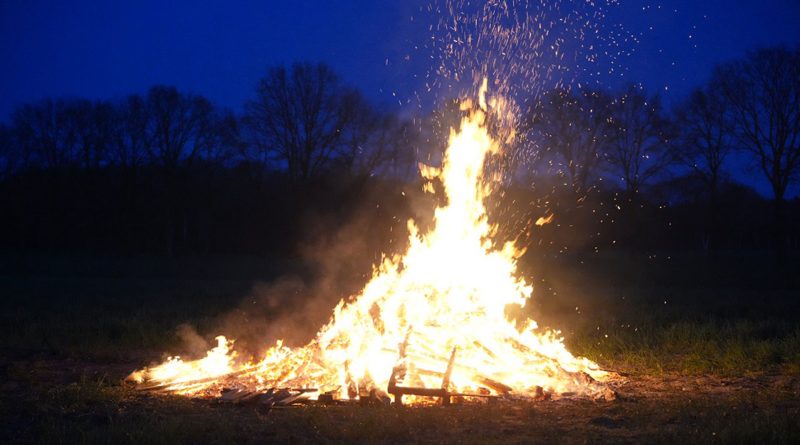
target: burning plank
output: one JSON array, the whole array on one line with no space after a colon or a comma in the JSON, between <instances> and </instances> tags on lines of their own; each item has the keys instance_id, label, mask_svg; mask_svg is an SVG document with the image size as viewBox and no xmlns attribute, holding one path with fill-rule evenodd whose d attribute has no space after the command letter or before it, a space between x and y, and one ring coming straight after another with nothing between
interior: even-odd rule
<instances>
[{"instance_id":1,"label":"burning plank","mask_svg":"<svg viewBox=\"0 0 800 445\"><path fill-rule=\"evenodd\" d=\"M310 394L319 391L315 388L271 388L265 391L255 391L243 389L223 389L220 400L224 402L241 404L243 403L254 402L258 404L272 406L284 406L308 399Z\"/></svg>"},{"instance_id":2,"label":"burning plank","mask_svg":"<svg viewBox=\"0 0 800 445\"><path fill-rule=\"evenodd\" d=\"M394 396L394 403L399 406L403 405L403 395L412 395L426 397L436 397L440 398L443 406L450 405L454 397L464 398L468 397L481 398L497 398L496 395L476 393L461 393L449 391L450 381L455 363L457 348L453 347L446 369L443 373L432 372L428 372L428 374L442 375L441 387L437 388L415 387L397 385L398 376L404 373L401 365L394 368L390 377L387 391ZM510 392L511 388L501 383L492 381L491 379L485 378L485 380L491 382L492 386L500 389L505 393ZM402 354L399 361L402 363L405 357ZM404 345L401 349L401 353L405 352L406 347Z\"/></svg>"}]
</instances>

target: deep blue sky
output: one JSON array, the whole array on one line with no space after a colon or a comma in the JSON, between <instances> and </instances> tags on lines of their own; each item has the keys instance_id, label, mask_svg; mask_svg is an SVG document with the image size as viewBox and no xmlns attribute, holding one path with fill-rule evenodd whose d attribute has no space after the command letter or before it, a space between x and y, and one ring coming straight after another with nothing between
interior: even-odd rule
<instances>
[{"instance_id":1,"label":"deep blue sky","mask_svg":"<svg viewBox=\"0 0 800 445\"><path fill-rule=\"evenodd\" d=\"M180 88L205 95L222 105L237 109L250 94L267 67L302 60L330 62L347 82L361 87L364 92L375 99L388 100L392 89L408 76L385 63L405 49L410 16L418 7L407 1L246 1L239 2L163 1L115 1L105 2L77 0L58 2L31 0L2 0L0 7L0 57L5 67L0 73L0 116L7 117L15 104L51 95L107 98L145 90L154 83L175 84Z\"/></svg>"},{"instance_id":2,"label":"deep blue sky","mask_svg":"<svg viewBox=\"0 0 800 445\"><path fill-rule=\"evenodd\" d=\"M415 48L429 37L424 25L430 17L420 17L419 7L428 0L385 0L208 1L72 1L0 0L0 10L0 119L6 120L15 105L49 96L76 96L94 98L111 98L144 91L152 84L174 84L181 89L205 95L222 106L238 109L251 93L267 67L299 60L326 61L350 84L359 86L368 97L387 106L395 106L413 96L431 62ZM800 45L800 0L666 0L660 1L620 0L620 6L613 10L606 23L619 24L640 36L640 44L630 46L635 52L625 60L625 81L640 81L652 91L660 91L670 103L707 78L714 64L735 58L756 47L783 43Z\"/></svg>"}]
</instances>

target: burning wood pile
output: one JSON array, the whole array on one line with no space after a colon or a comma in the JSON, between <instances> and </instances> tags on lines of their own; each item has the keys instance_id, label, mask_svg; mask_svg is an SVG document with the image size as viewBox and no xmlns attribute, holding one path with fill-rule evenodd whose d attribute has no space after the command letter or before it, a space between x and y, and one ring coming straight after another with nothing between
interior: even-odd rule
<instances>
[{"instance_id":1,"label":"burning wood pile","mask_svg":"<svg viewBox=\"0 0 800 445\"><path fill-rule=\"evenodd\" d=\"M302 402L329 403L390 403L428 404L432 397L445 405L465 400L544 399L575 395L609 399L614 397L606 382L612 376L587 359L574 357L565 347L557 331L540 331L533 320L518 322L507 316L508 307L523 307L532 294L532 286L516 275L516 260L523 252L510 242L497 247L491 240L497 228L488 223L484 201L495 188L494 175L484 175L484 163L500 149L485 126L488 111L502 102L485 100L486 84L484 80L478 108L468 103L464 109L472 111L451 134L441 169L422 165L421 172L426 181L426 190L434 192L433 181L441 182L447 203L435 210L434 227L422 235L413 220L408 222L410 246L404 255L384 259L360 294L338 304L329 323L305 347L289 348L278 341L256 362L239 360L232 341L220 336L217 345L202 359L187 362L176 356L159 365L137 371L129 377L143 389L195 396L217 397L234 402L256 401L276 406Z\"/></svg>"},{"instance_id":2,"label":"burning wood pile","mask_svg":"<svg viewBox=\"0 0 800 445\"><path fill-rule=\"evenodd\" d=\"M136 385L139 390L150 392L180 393L204 388L203 395L211 396L216 392L222 402L242 404L254 404L272 407L296 404L317 404L328 405L348 403L357 403L363 405L389 405L393 401L395 405L403 405L403 396L412 396L412 403L417 404L425 403L426 399L436 398L444 406L469 400L483 400L488 401L524 399L535 400L550 400L554 394L539 385L535 387L532 394L515 394L513 388L501 382L480 374L476 370L456 365L457 347L453 348L445 369L441 372L412 366L413 374L408 372L408 335L399 348L398 364L392 368L385 391L375 387L357 386L350 376L347 391L347 398L341 398L338 390L322 392L318 388L304 387L293 388L289 387L261 389L241 385L259 370L258 366L249 367L224 375L186 381L165 383L141 382ZM565 375L587 385L597 386L597 390L593 395L594 399L610 401L617 399L614 391L595 380L585 372L570 373L564 370ZM475 392L460 392L450 384L455 367L471 374L474 381L479 383ZM435 387L427 387L419 383L414 386L403 386L419 380L419 376L441 378L441 383ZM574 395L570 393L562 393L554 396L560 397ZM130 380L136 382L135 372Z\"/></svg>"}]
</instances>

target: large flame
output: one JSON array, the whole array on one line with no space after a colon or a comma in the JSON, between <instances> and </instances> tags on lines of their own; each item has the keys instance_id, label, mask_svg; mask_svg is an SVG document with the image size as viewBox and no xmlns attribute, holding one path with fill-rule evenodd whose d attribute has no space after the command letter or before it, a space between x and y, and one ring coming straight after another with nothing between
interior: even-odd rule
<instances>
[{"instance_id":1,"label":"large flame","mask_svg":"<svg viewBox=\"0 0 800 445\"><path fill-rule=\"evenodd\" d=\"M485 391L487 381L501 382L518 395L578 393L591 395L601 388L594 382L608 375L588 359L574 357L565 347L557 331L539 331L533 319L517 324L507 314L508 306L525 306L533 287L517 275L516 260L520 253L511 242L497 249L490 239L496 229L488 222L484 201L491 192L493 183L484 179L484 161L500 149L485 127L487 109L483 86L478 107L462 120L458 131L452 130L441 169L421 165L423 177L442 182L447 204L436 209L432 230L421 234L413 220L409 220L410 246L404 255L384 259L360 294L336 307L330 322L319 331L315 339L302 348L290 348L277 341L258 363L236 363L231 341L218 336L218 345L201 360L185 361L175 357L162 364L132 374L137 381L148 381L168 390L183 394L202 395L225 386L241 385L255 390L277 387L315 387L321 392L336 391L345 398L369 389L385 390L396 365L404 367L405 381L417 386L439 386L452 350L458 352L449 385L458 392Z\"/></svg>"}]
</instances>

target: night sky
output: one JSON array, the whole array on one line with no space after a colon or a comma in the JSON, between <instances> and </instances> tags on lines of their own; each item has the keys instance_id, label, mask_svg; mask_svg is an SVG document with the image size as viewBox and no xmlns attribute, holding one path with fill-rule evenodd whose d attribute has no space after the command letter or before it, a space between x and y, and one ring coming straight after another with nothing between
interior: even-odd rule
<instances>
[{"instance_id":1,"label":"night sky","mask_svg":"<svg viewBox=\"0 0 800 445\"><path fill-rule=\"evenodd\" d=\"M432 20L419 9L428 0L376 1L256 1L222 2L178 1L168 2L143 0L128 2L5 0L0 4L0 55L4 68L0 73L0 119L6 120L15 105L49 96L111 98L144 91L153 84L172 84L184 90L205 95L220 105L237 110L250 95L267 67L302 60L327 62L337 70L348 84L358 86L367 96L386 107L417 107L411 99L422 87L422 79L432 61L413 47L422 45L429 36L425 24ZM800 0L704 0L646 1L620 0L620 6L612 9L606 24L618 24L639 37L639 44L629 43L633 53L622 61L627 70L622 81L642 82L651 92L659 91L669 104L706 79L715 64L742 56L749 49L778 44L800 45ZM608 78L607 84L613 86L621 80Z\"/></svg>"}]
</instances>

